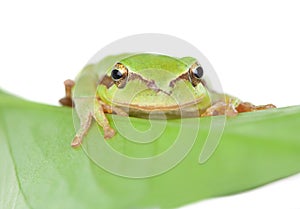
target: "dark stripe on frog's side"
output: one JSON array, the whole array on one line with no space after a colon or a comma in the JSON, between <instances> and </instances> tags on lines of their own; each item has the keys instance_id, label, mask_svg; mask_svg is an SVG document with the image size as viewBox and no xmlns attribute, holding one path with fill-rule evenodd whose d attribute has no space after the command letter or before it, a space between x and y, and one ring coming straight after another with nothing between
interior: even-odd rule
<instances>
[{"instance_id":1,"label":"dark stripe on frog's side","mask_svg":"<svg viewBox=\"0 0 300 209\"><path fill-rule=\"evenodd\" d=\"M169 86L173 88L174 88L174 87L176 83L177 82L181 80L186 80L190 82L191 82L190 77L189 79L189 74L190 73L186 72L175 79L171 81L170 82ZM207 84L206 84L205 80L201 79L199 80L192 80L192 84L194 87L198 85L200 83L202 83L203 86L207 88Z\"/></svg>"},{"instance_id":2,"label":"dark stripe on frog's side","mask_svg":"<svg viewBox=\"0 0 300 209\"><path fill-rule=\"evenodd\" d=\"M201 79L197 79L192 77L192 76L188 75L190 74L190 70L194 67L198 66L199 65L198 63L194 63L189 69L188 71L182 74L175 79L171 81L170 80L169 86L173 88L175 85L177 81L182 80L186 80L192 83L192 84L195 88L199 83L202 83L203 86L207 88L207 84L206 84L205 80Z\"/></svg>"},{"instance_id":3,"label":"dark stripe on frog's side","mask_svg":"<svg viewBox=\"0 0 300 209\"><path fill-rule=\"evenodd\" d=\"M154 80L148 80L142 77L142 76L135 73L130 72L128 78L127 82L129 81L138 79L139 80L146 84L147 87L156 91L160 91L160 90L157 86Z\"/></svg>"},{"instance_id":4,"label":"dark stripe on frog's side","mask_svg":"<svg viewBox=\"0 0 300 209\"><path fill-rule=\"evenodd\" d=\"M146 84L146 86L150 89L154 90L156 92L162 92L168 95L172 94L170 93L172 92L167 92L159 88L156 84L154 80L148 80L142 77L142 76L135 73L129 73L128 81L134 80L137 79L141 81Z\"/></svg>"},{"instance_id":5,"label":"dark stripe on frog's side","mask_svg":"<svg viewBox=\"0 0 300 209\"><path fill-rule=\"evenodd\" d=\"M146 86L158 92L161 91L169 95L172 93L170 92L166 92L158 88L154 80L148 80L144 78L140 75L133 73L129 73L129 75L127 81L127 82L133 80L138 79L144 83L146 84ZM190 81L189 73L187 72L170 81L169 86L173 89L177 81L184 80ZM106 86L108 90L111 86L115 85L114 84L114 82L111 77L111 76L106 75L100 80L99 84L102 85ZM201 80L197 82L199 83L201 82L203 86L207 87L206 83L202 78Z\"/></svg>"},{"instance_id":6,"label":"dark stripe on frog's side","mask_svg":"<svg viewBox=\"0 0 300 209\"><path fill-rule=\"evenodd\" d=\"M115 84L114 83L114 82L110 76L106 75L101 79L100 78L99 85L103 85L107 87L107 89L108 89Z\"/></svg>"},{"instance_id":7,"label":"dark stripe on frog's side","mask_svg":"<svg viewBox=\"0 0 300 209\"><path fill-rule=\"evenodd\" d=\"M108 90L112 85L116 84L119 88L121 88L125 87L127 82L138 79L139 80L147 86L148 88L158 92L159 91L161 91L161 89L159 89L154 80L148 80L142 77L142 76L135 73L130 72L126 66L121 63L116 63L115 66L115 68L120 69L124 69L124 72L126 72L126 74L124 77L117 81L115 81L110 77L112 76L105 75L99 83L107 87Z\"/></svg>"},{"instance_id":8,"label":"dark stripe on frog's side","mask_svg":"<svg viewBox=\"0 0 300 209\"><path fill-rule=\"evenodd\" d=\"M183 74L182 74L176 78L171 81L170 81L169 85L172 89L174 87L177 81L181 80L185 80L189 81L190 80L189 77L189 73L187 72Z\"/></svg>"},{"instance_id":9,"label":"dark stripe on frog's side","mask_svg":"<svg viewBox=\"0 0 300 209\"><path fill-rule=\"evenodd\" d=\"M112 76L105 75L101 81L100 80L100 84L104 85L109 89L112 85L116 84L119 88L122 88L126 86L126 83L132 80L139 80L147 86L148 88L153 90L157 92L161 91L162 92L169 95L173 92L172 91L168 92L165 91L159 88L156 84L154 80L150 80L146 79L140 75L129 71L127 67L121 63L118 63L114 66L118 69L124 69L124 72L126 72L126 75L121 79L117 81L115 81L110 77ZM177 82L181 80L185 80L191 82L194 87L196 87L201 82L203 86L207 87L205 81L201 79L198 79L193 76L190 75L192 69L200 65L196 62L190 66L188 71L182 74L169 82L169 87L174 88Z\"/></svg>"},{"instance_id":10,"label":"dark stripe on frog's side","mask_svg":"<svg viewBox=\"0 0 300 209\"><path fill-rule=\"evenodd\" d=\"M145 83L148 88L153 90L157 92L161 91L167 94L169 94L169 93L164 91L157 87L154 80L148 80L137 74L133 73L130 72L129 74L126 82L137 79L144 83ZM115 83L111 77L111 76L106 75L101 79L103 80L100 80L99 84L102 85L106 86L107 88L108 89L115 84Z\"/></svg>"}]
</instances>

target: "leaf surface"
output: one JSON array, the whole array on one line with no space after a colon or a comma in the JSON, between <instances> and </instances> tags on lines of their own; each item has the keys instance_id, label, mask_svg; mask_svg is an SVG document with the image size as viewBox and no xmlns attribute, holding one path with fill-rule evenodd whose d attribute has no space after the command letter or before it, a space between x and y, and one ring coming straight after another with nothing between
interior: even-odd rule
<instances>
[{"instance_id":1,"label":"leaf surface","mask_svg":"<svg viewBox=\"0 0 300 209\"><path fill-rule=\"evenodd\" d=\"M87 155L88 150L70 148L70 142L75 133L71 108L52 106L30 102L0 91L0 208L23 208L27 209L54 208L69 208L76 209L89 208L122 209L174 208L199 200L242 192L300 172L300 106L289 107L272 110L241 114L237 117L228 119L220 143L212 157L205 164L199 164L199 155L204 143L203 137L209 132L210 118L195 119L186 119L187 128L190 132L194 132L192 123L200 121L201 129L191 150L181 162L169 171L157 176L138 179L128 178L115 175L105 170L98 165ZM166 130L155 143L140 145L129 141L118 135L113 139L105 142L110 146L128 156L143 157L159 153L167 149L173 142L173 136L180 121L171 119L167 124ZM89 142L103 140L99 135L93 136L94 131L99 131L94 123L91 131L86 138L84 147L88 148ZM142 129L149 127L148 121L143 119L131 118L133 126ZM114 120L126 125L126 118L114 116ZM112 163L121 166L121 162L117 162L111 159ZM159 125L161 121L152 121ZM148 169L146 166L138 169Z\"/></svg>"}]
</instances>

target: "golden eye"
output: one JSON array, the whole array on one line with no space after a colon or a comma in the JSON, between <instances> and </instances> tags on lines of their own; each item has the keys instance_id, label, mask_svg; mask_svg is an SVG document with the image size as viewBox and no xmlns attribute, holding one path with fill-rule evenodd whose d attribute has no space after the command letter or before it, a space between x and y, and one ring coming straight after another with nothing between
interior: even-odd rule
<instances>
[{"instance_id":1,"label":"golden eye","mask_svg":"<svg viewBox=\"0 0 300 209\"><path fill-rule=\"evenodd\" d=\"M118 88L122 88L125 87L127 79L126 79L128 75L128 70L123 64L119 63L117 63L114 67L112 71L111 72L111 77L114 82L117 86Z\"/></svg>"},{"instance_id":2,"label":"golden eye","mask_svg":"<svg viewBox=\"0 0 300 209\"><path fill-rule=\"evenodd\" d=\"M204 69L200 66L197 67L191 70L194 77L198 79L202 78L204 73L203 70Z\"/></svg>"},{"instance_id":3,"label":"golden eye","mask_svg":"<svg viewBox=\"0 0 300 209\"><path fill-rule=\"evenodd\" d=\"M190 82L194 85L192 86L196 86L201 82L201 78L202 78L204 74L204 70L203 69L199 64L196 63L192 65L189 70L189 78Z\"/></svg>"},{"instance_id":4,"label":"golden eye","mask_svg":"<svg viewBox=\"0 0 300 209\"><path fill-rule=\"evenodd\" d=\"M114 69L113 71L112 69L111 76L114 81L117 81L123 77L123 75L121 71L117 69Z\"/></svg>"}]
</instances>

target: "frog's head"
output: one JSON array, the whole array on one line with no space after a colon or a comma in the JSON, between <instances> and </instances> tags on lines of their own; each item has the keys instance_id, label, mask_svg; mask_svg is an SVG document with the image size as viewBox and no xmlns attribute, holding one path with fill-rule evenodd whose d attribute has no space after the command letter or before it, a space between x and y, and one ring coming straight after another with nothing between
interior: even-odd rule
<instances>
[{"instance_id":1,"label":"frog's head","mask_svg":"<svg viewBox=\"0 0 300 209\"><path fill-rule=\"evenodd\" d=\"M137 54L125 58L116 63L108 73L102 80L98 88L98 94L101 100L108 104L120 107L127 108L127 107L136 112L148 112L152 111L175 112L182 108L192 108L197 110L208 105L209 101L208 93L203 78L203 69L196 59L191 57L177 58L164 55L154 54Z\"/></svg>"}]
</instances>

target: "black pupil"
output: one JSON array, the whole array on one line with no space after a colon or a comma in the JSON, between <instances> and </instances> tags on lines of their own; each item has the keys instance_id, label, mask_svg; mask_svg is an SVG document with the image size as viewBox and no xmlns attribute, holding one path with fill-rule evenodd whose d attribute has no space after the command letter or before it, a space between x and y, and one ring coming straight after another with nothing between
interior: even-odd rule
<instances>
[{"instance_id":1,"label":"black pupil","mask_svg":"<svg viewBox=\"0 0 300 209\"><path fill-rule=\"evenodd\" d=\"M111 75L111 76L114 80L118 80L122 78L122 74L119 70L116 69L112 70Z\"/></svg>"},{"instance_id":2,"label":"black pupil","mask_svg":"<svg viewBox=\"0 0 300 209\"><path fill-rule=\"evenodd\" d=\"M193 72L195 76L196 77L200 79L203 75L203 68L200 66L197 67L197 68L193 70Z\"/></svg>"}]
</instances>

